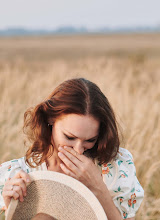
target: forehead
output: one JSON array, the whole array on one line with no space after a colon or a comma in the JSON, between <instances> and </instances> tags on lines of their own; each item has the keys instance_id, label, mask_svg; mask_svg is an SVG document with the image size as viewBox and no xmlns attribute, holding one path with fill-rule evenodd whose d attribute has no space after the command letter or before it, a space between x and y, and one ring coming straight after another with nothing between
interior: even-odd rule
<instances>
[{"instance_id":1,"label":"forehead","mask_svg":"<svg viewBox=\"0 0 160 220\"><path fill-rule=\"evenodd\" d=\"M56 125L61 129L65 131L67 131L73 134L78 137L89 138L98 134L99 130L99 128L100 122L92 116L88 115L66 114L68 115L64 115L55 122L55 126Z\"/></svg>"}]
</instances>

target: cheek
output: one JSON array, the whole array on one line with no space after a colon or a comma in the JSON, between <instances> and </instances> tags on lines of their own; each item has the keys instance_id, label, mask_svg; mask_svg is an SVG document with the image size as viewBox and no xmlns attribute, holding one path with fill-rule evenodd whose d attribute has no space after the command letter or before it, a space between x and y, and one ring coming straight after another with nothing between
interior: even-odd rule
<instances>
[{"instance_id":1,"label":"cheek","mask_svg":"<svg viewBox=\"0 0 160 220\"><path fill-rule=\"evenodd\" d=\"M85 149L88 150L93 148L96 143L95 141L94 143L90 143L84 144Z\"/></svg>"},{"instance_id":2,"label":"cheek","mask_svg":"<svg viewBox=\"0 0 160 220\"><path fill-rule=\"evenodd\" d=\"M54 144L58 149L59 144L60 145L63 146L67 145L65 146L69 145L68 146L72 143L69 143L69 141L67 141L65 137L57 133L56 135L56 132L54 136L52 135L53 136Z\"/></svg>"}]
</instances>

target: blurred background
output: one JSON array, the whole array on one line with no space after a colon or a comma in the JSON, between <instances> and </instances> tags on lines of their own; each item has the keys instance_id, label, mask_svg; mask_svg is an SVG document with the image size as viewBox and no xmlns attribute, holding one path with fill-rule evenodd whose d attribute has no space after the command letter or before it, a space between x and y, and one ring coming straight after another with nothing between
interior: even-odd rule
<instances>
[{"instance_id":1,"label":"blurred background","mask_svg":"<svg viewBox=\"0 0 160 220\"><path fill-rule=\"evenodd\" d=\"M96 83L108 98L115 112L117 119L123 132L124 140L121 146L128 149L132 153L136 167L138 178L145 191L145 198L136 216L136 220L156 220L160 219L160 142L160 119L159 115L160 103L160 15L159 11L160 5L160 0L136 0L132 1L124 0L120 1L98 0L65 1L37 0L31 1L19 0L9 1L10 0L0 1L0 121L0 163L9 160L18 158L24 156L26 150L24 146L24 136L22 130L24 113L29 107L34 106L47 97L55 87L65 80L77 77L84 77Z\"/></svg>"}]
</instances>

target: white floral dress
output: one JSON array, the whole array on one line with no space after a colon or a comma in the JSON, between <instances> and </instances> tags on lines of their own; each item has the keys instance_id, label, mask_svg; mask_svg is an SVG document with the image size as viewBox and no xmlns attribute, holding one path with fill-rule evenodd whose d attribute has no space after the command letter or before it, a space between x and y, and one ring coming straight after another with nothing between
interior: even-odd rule
<instances>
[{"instance_id":1,"label":"white floral dress","mask_svg":"<svg viewBox=\"0 0 160 220\"><path fill-rule=\"evenodd\" d=\"M97 164L97 165L100 170L102 174L103 180L107 186L109 190L112 197L114 203L120 212L123 219L134 217L142 201L144 196L144 192L142 187L139 182L136 176L136 172L131 153L127 150L121 147L117 156L114 160L109 163L105 164L101 166ZM13 177L16 173L20 171L21 169L27 173L39 170L48 170L45 162L36 168L32 168L25 164L25 157L23 157L19 159L10 160L12 161L5 162L0 165L0 211L5 210L5 206L2 195L2 191L6 180Z\"/></svg>"}]
</instances>

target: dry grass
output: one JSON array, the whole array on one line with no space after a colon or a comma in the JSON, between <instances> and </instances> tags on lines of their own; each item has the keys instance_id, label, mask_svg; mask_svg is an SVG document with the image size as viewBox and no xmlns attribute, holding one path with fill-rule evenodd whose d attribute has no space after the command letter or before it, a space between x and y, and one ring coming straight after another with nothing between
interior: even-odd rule
<instances>
[{"instance_id":1,"label":"dry grass","mask_svg":"<svg viewBox=\"0 0 160 220\"><path fill-rule=\"evenodd\" d=\"M115 111L118 121L122 127L125 143L122 143L122 147L128 148L133 155L137 171L137 175L145 191L145 198L137 215L136 220L156 220L160 219L160 162L159 158L160 154L160 119L159 115L160 103L160 35L153 34L144 35L110 35L106 36L100 35L43 37L21 38L0 38L0 107L1 111L0 118L0 162L23 156L25 151L23 143L23 135L21 130L23 123L23 114L27 108L36 104L48 95L58 84L67 79L75 77L85 77L98 84L101 89L109 99Z\"/></svg>"}]
</instances>

